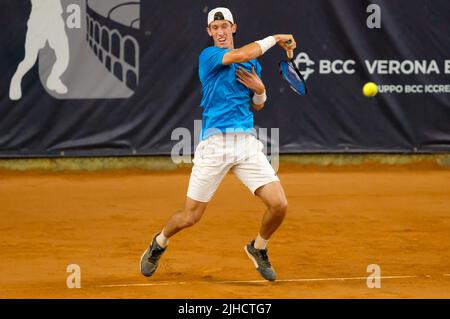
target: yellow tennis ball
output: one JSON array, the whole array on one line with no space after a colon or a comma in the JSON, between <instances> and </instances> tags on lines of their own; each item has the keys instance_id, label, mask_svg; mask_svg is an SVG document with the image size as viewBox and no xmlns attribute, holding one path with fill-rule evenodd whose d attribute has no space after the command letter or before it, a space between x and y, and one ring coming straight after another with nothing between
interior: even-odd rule
<instances>
[{"instance_id":1,"label":"yellow tennis ball","mask_svg":"<svg viewBox=\"0 0 450 319\"><path fill-rule=\"evenodd\" d=\"M369 97L373 97L377 95L378 91L377 85L373 82L369 82L365 84L362 91L363 91L364 96Z\"/></svg>"}]
</instances>

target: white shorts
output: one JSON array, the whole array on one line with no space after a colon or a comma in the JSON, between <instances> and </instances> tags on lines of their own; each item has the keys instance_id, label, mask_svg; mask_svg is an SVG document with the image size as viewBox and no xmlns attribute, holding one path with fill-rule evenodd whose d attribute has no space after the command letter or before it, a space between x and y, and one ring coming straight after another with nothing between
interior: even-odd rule
<instances>
[{"instance_id":1,"label":"white shorts","mask_svg":"<svg viewBox=\"0 0 450 319\"><path fill-rule=\"evenodd\" d=\"M244 133L227 133L225 134L215 134L200 142L196 149L193 160L194 164L190 178L187 196L194 200L202 202L209 202L213 196L224 177L230 169L250 190L254 194L257 189L262 186L275 181L280 181L274 170L263 152L263 144L252 135Z\"/></svg>"}]
</instances>

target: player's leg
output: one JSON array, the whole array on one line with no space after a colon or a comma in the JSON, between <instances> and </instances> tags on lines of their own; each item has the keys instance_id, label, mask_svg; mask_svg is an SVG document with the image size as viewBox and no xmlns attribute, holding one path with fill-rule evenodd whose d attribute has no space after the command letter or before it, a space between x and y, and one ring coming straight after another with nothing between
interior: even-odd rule
<instances>
[{"instance_id":1,"label":"player's leg","mask_svg":"<svg viewBox=\"0 0 450 319\"><path fill-rule=\"evenodd\" d=\"M262 220L259 237L261 237L267 241L278 228L284 219L287 211L287 199L278 177L269 162L262 150L262 143L252 136L241 137L241 147L244 151L242 159L232 170L235 174L249 189L253 194L261 198L267 208ZM261 245L261 243L256 240L256 248L262 249L266 247Z\"/></svg>"},{"instance_id":2,"label":"player's leg","mask_svg":"<svg viewBox=\"0 0 450 319\"><path fill-rule=\"evenodd\" d=\"M171 217L161 233L160 239L170 238L183 229L195 225L201 218L209 202L226 174L232 165L223 160L223 155L226 148L222 135L210 137L205 143L200 145L196 151L194 159L194 164L190 177L185 206L183 210L175 213Z\"/></svg>"},{"instance_id":3,"label":"player's leg","mask_svg":"<svg viewBox=\"0 0 450 319\"><path fill-rule=\"evenodd\" d=\"M232 169L235 174L249 189L253 194L261 198L267 208L262 220L260 231L256 238L244 247L247 254L254 263L256 268L263 278L272 281L276 279L276 274L269 261L266 248L268 240L281 224L285 217L287 210L287 200L279 179L266 157L262 151L262 144L252 136L247 136L242 143L242 149L245 149L244 154L238 164Z\"/></svg>"},{"instance_id":4,"label":"player's leg","mask_svg":"<svg viewBox=\"0 0 450 319\"><path fill-rule=\"evenodd\" d=\"M267 208L263 216L258 237L255 241L255 248L260 249L264 249L266 246L268 241L272 235L280 226L285 218L287 212L288 202L285 193L281 184L279 181L274 181L259 188L255 191L255 195L261 198Z\"/></svg>"},{"instance_id":5,"label":"player's leg","mask_svg":"<svg viewBox=\"0 0 450 319\"><path fill-rule=\"evenodd\" d=\"M287 200L280 182L278 181L274 181L260 187L255 191L255 195L261 198L267 208L263 216L259 233L256 237L256 239L247 244L244 249L248 256L253 262L257 270L263 278L270 281L274 281L276 278L276 273L269 260L267 248L268 241L272 235L279 227L285 218L287 210Z\"/></svg>"},{"instance_id":6,"label":"player's leg","mask_svg":"<svg viewBox=\"0 0 450 319\"><path fill-rule=\"evenodd\" d=\"M158 262L161 256L167 248L169 238L184 229L192 226L200 220L209 202L226 174L232 165L224 161L222 155L225 148L221 140L221 136L214 136L203 142L197 148L194 159L194 166L190 178L186 202L183 210L176 212L172 215L162 231L154 236L152 243L144 254L141 259L141 271L143 275L149 277L154 273L158 265Z\"/></svg>"},{"instance_id":7,"label":"player's leg","mask_svg":"<svg viewBox=\"0 0 450 319\"><path fill-rule=\"evenodd\" d=\"M168 245L168 239L180 231L197 223L200 219L207 207L207 203L194 200L188 197L187 197L184 209L181 211L175 212L170 218L168 222L162 231L154 236L151 245L144 253L141 258L140 264L141 272L144 276L149 277L155 272L159 264L159 260L166 249Z\"/></svg>"}]
</instances>

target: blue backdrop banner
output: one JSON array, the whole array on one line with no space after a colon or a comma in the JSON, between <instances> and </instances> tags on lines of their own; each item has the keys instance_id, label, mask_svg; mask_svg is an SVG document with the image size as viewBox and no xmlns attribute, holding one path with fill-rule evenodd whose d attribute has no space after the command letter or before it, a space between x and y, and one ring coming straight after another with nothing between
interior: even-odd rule
<instances>
[{"instance_id":1,"label":"blue backdrop banner","mask_svg":"<svg viewBox=\"0 0 450 319\"><path fill-rule=\"evenodd\" d=\"M276 46L259 59L262 66L262 77L267 89L268 100L264 109L255 113L255 126L260 138L276 144L281 153L330 152L439 152L450 151L450 2L446 0L379 0L375 2L363 0L286 0L282 1L244 0L213 1L151 0L2 0L0 4L0 59L0 157L143 155L170 154L175 150L190 155L198 140L202 110L200 106L201 90L198 74L198 58L201 50L213 44L206 31L207 12L218 5L230 8L238 25L235 43L238 47L276 33L292 33L297 41L294 60L306 80L309 95L303 97L294 93L280 77L277 64L286 55ZM377 84L379 94L370 98L363 95L362 88L369 81Z\"/></svg>"}]
</instances>

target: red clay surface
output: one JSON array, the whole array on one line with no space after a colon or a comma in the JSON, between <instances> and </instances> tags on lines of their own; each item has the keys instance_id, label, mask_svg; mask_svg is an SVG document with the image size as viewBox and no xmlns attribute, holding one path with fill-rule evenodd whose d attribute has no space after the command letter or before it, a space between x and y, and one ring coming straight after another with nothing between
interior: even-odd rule
<instances>
[{"instance_id":1,"label":"red clay surface","mask_svg":"<svg viewBox=\"0 0 450 319\"><path fill-rule=\"evenodd\" d=\"M142 171L118 171L87 173L57 173L0 171L0 298L450 298L450 170L429 166L322 168L283 165L279 174L289 199L288 218L269 243L269 255L280 280L273 283L263 282L242 249L257 233L264 206L232 174L226 177L200 223L172 238L156 274L150 279L140 276L138 264L140 257L154 233L160 231L169 216L183 205L189 176L189 170L165 173ZM381 289L369 289L366 284L366 268L370 263L381 266ZM81 268L81 289L67 289L66 283L68 264L78 264Z\"/></svg>"}]
</instances>

